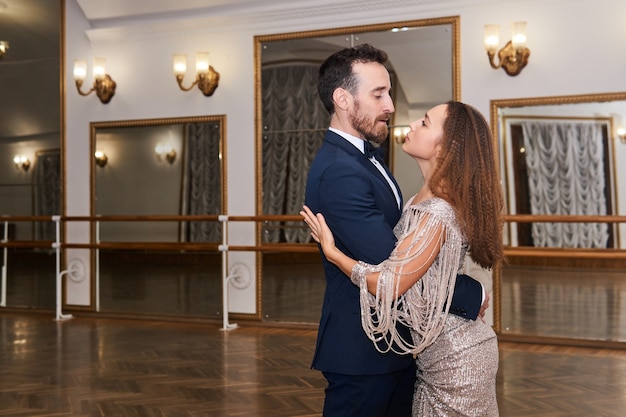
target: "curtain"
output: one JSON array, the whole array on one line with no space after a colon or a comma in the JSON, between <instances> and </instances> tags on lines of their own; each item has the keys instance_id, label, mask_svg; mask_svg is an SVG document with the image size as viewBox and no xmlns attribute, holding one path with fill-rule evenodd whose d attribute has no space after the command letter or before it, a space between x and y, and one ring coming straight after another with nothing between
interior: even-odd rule
<instances>
[{"instance_id":1,"label":"curtain","mask_svg":"<svg viewBox=\"0 0 626 417\"><path fill-rule=\"evenodd\" d=\"M315 155L322 143L328 123L328 114L322 104L317 92L318 64L295 64L293 65L265 67L262 71L262 119L264 131L262 146L262 198L263 214L273 215L288 214L297 214L303 205L308 170ZM301 243L310 241L308 229L301 227L303 222L267 222L263 232L263 242L268 243L284 242Z\"/></svg>"},{"instance_id":2,"label":"curtain","mask_svg":"<svg viewBox=\"0 0 626 417\"><path fill-rule=\"evenodd\" d=\"M183 186L181 211L183 215L215 215L222 214L222 187L221 152L220 146L221 140L221 127L219 123L190 123L185 125ZM221 242L221 226L220 222L196 221L184 222L181 231L181 241L196 242Z\"/></svg>"},{"instance_id":3,"label":"curtain","mask_svg":"<svg viewBox=\"0 0 626 417\"><path fill-rule=\"evenodd\" d=\"M522 122L529 188L531 213L542 215L607 215L607 204L605 192L605 159L603 143L602 125L597 123L530 122ZM532 223L532 235L535 247L606 248L609 237L608 225L604 223Z\"/></svg>"},{"instance_id":4,"label":"curtain","mask_svg":"<svg viewBox=\"0 0 626 417\"><path fill-rule=\"evenodd\" d=\"M33 212L35 216L49 216L61 214L60 204L61 194L61 187L60 166L61 162L60 149L37 153L33 176L33 186L34 208ZM35 221L34 224L34 240L56 240L56 228L54 222Z\"/></svg>"}]
</instances>

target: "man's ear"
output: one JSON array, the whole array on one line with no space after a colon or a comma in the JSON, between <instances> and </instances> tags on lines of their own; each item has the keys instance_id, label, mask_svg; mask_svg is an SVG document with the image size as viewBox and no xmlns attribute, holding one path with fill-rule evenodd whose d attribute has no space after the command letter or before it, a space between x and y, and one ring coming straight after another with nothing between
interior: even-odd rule
<instances>
[{"instance_id":1,"label":"man's ear","mask_svg":"<svg viewBox=\"0 0 626 417\"><path fill-rule=\"evenodd\" d=\"M335 105L338 110L347 110L350 105L350 102L352 98L351 94L345 89L341 88L336 88L333 93L333 101Z\"/></svg>"}]
</instances>

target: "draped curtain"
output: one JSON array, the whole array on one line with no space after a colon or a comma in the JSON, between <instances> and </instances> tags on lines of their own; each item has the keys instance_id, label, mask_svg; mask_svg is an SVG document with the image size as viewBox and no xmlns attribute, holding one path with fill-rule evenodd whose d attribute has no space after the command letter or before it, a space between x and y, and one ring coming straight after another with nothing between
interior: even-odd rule
<instances>
[{"instance_id":1,"label":"draped curtain","mask_svg":"<svg viewBox=\"0 0 626 417\"><path fill-rule=\"evenodd\" d=\"M263 215L297 214L303 205L307 174L311 163L323 140L328 123L328 115L319 98L317 88L318 65L308 64L296 64L292 65L267 67L262 70L262 119L264 131L262 146L262 196ZM268 222L263 233L263 242L268 243L284 242L295 243L309 242L310 238L308 230L302 227L302 222Z\"/></svg>"},{"instance_id":2,"label":"draped curtain","mask_svg":"<svg viewBox=\"0 0 626 417\"><path fill-rule=\"evenodd\" d=\"M527 121L522 123L529 186L531 213L539 215L607 215L605 170L605 159L603 142L602 125L597 123L572 123ZM607 223L532 223L532 235L535 247L606 248L609 237L609 231Z\"/></svg>"},{"instance_id":3,"label":"draped curtain","mask_svg":"<svg viewBox=\"0 0 626 417\"><path fill-rule=\"evenodd\" d=\"M33 175L34 216L45 216L60 215L61 183L60 172L61 174L60 166L61 162L60 149L50 151L40 152L37 155ZM36 221L34 224L34 240L56 240L56 228L54 222L46 221Z\"/></svg>"},{"instance_id":4,"label":"draped curtain","mask_svg":"<svg viewBox=\"0 0 626 417\"><path fill-rule=\"evenodd\" d=\"M182 215L215 215L222 214L222 183L220 139L221 139L221 127L219 123L190 123L185 125L184 162L182 204ZM191 242L221 242L221 223L213 221L193 221L183 223L181 240Z\"/></svg>"}]
</instances>

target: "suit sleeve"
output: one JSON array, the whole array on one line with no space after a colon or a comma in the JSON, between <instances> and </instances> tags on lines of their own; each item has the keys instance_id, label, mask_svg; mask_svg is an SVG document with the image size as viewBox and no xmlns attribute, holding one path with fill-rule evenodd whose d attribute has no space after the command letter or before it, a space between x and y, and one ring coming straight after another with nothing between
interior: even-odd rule
<instances>
[{"instance_id":1,"label":"suit sleeve","mask_svg":"<svg viewBox=\"0 0 626 417\"><path fill-rule=\"evenodd\" d=\"M463 275L457 275L455 287L450 309L450 313L473 320L476 320L482 303L483 293L483 288L480 282L467 275L461 274Z\"/></svg>"}]
</instances>

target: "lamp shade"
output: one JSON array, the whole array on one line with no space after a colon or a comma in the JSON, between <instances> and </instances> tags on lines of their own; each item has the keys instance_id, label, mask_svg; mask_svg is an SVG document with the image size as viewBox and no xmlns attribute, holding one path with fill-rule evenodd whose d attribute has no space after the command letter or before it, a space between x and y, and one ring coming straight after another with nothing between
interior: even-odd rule
<instances>
[{"instance_id":1,"label":"lamp shade","mask_svg":"<svg viewBox=\"0 0 626 417\"><path fill-rule=\"evenodd\" d=\"M512 25L512 40L511 38L513 48L518 49L525 48L527 40L526 29L526 22L513 22Z\"/></svg>"},{"instance_id":2,"label":"lamp shade","mask_svg":"<svg viewBox=\"0 0 626 417\"><path fill-rule=\"evenodd\" d=\"M84 60L75 60L74 63L73 74L74 80L80 81L84 81L86 77L87 67L87 62Z\"/></svg>"},{"instance_id":3,"label":"lamp shade","mask_svg":"<svg viewBox=\"0 0 626 417\"><path fill-rule=\"evenodd\" d=\"M173 71L175 76L183 75L186 73L187 67L187 59L185 54L174 54L173 59Z\"/></svg>"},{"instance_id":4,"label":"lamp shade","mask_svg":"<svg viewBox=\"0 0 626 417\"><path fill-rule=\"evenodd\" d=\"M498 49L499 41L499 25L488 24L490 25L485 25L484 39L485 49L489 52L494 52Z\"/></svg>"},{"instance_id":5,"label":"lamp shade","mask_svg":"<svg viewBox=\"0 0 626 417\"><path fill-rule=\"evenodd\" d=\"M99 80L101 80L105 78L106 74L106 59L102 58L94 58L93 65L93 75L94 79Z\"/></svg>"},{"instance_id":6,"label":"lamp shade","mask_svg":"<svg viewBox=\"0 0 626 417\"><path fill-rule=\"evenodd\" d=\"M209 70L209 56L208 52L197 52L196 55L196 70L197 74L208 74Z\"/></svg>"}]
</instances>

